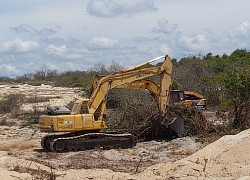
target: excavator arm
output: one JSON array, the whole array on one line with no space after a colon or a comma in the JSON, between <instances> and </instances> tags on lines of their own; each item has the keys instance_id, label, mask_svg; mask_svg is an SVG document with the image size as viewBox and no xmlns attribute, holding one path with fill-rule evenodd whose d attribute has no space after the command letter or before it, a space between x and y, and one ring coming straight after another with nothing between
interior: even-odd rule
<instances>
[{"instance_id":1,"label":"excavator arm","mask_svg":"<svg viewBox=\"0 0 250 180\"><path fill-rule=\"evenodd\" d=\"M143 79L141 80L137 80L130 83L128 83L121 85L117 86L116 88L133 89L147 89L150 93L154 100L157 102L159 101L160 89L160 88L155 82L148 79Z\"/></svg>"},{"instance_id":2,"label":"excavator arm","mask_svg":"<svg viewBox=\"0 0 250 180\"><path fill-rule=\"evenodd\" d=\"M161 84L160 85L158 101L161 112L162 113L164 114L166 110L166 106L168 105L169 101L169 88L172 82L171 78L172 68L172 63L168 55L164 56L166 57L163 56L142 64L122 71L120 71L111 75L104 77L98 81L98 83L93 92L90 98L88 105L88 109L89 113L94 113L106 98L109 90L126 84L132 82L141 80L154 75L159 75ZM161 58L166 58L161 66L159 66L148 68L142 68L143 66Z\"/></svg>"},{"instance_id":3,"label":"excavator arm","mask_svg":"<svg viewBox=\"0 0 250 180\"><path fill-rule=\"evenodd\" d=\"M120 85L114 87L114 88L123 89L144 89L148 90L155 101L159 104L160 86L153 81L148 79L140 79L142 80L138 80L127 83ZM95 75L93 79L92 88L92 92L96 88L98 83L100 80L100 79L99 75Z\"/></svg>"}]
</instances>

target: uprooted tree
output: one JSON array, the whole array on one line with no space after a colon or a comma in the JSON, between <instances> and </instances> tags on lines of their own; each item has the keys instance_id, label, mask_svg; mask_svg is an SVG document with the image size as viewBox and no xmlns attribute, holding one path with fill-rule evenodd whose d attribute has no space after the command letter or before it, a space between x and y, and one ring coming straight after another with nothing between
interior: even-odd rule
<instances>
[{"instance_id":1,"label":"uprooted tree","mask_svg":"<svg viewBox=\"0 0 250 180\"><path fill-rule=\"evenodd\" d=\"M145 90L141 89L115 89L110 92L108 104L110 113L109 111L108 115L107 120L109 131L114 131L123 133L128 132L134 134L138 140L167 139L174 137L176 135L174 131L167 127L165 123L161 117L158 110L157 105L153 100L149 93ZM216 126L207 120L202 111L194 107L178 106L171 105L173 106L168 106L167 114L168 118L175 117L181 118L184 122L184 136L195 136L199 138L205 138L214 135L218 137L223 135L228 132L228 128L224 125Z\"/></svg>"}]
</instances>

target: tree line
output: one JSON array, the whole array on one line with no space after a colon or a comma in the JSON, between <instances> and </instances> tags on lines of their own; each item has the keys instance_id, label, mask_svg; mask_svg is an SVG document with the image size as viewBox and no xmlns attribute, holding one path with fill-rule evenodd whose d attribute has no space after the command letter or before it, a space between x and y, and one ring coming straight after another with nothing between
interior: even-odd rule
<instances>
[{"instance_id":1,"label":"tree line","mask_svg":"<svg viewBox=\"0 0 250 180\"><path fill-rule=\"evenodd\" d=\"M249 103L250 95L250 52L247 52L246 49L237 49L229 55L225 54L221 55L214 55L211 53L204 55L196 55L184 57L179 60L172 58L173 66L172 76L173 82L171 89L187 90L197 92L205 96L209 107L213 107L221 110L230 112L234 118L231 124L233 128L237 128L244 129L250 126L249 116L250 118L250 107ZM111 65L97 64L91 69L84 71L73 71L59 72L56 70L51 70L45 65L33 73L25 74L16 78L0 77L0 82L28 83L33 85L37 85L49 83L56 86L75 87L80 87L85 91L90 92L91 85L93 76L97 74L106 75L124 69L124 67L113 61Z\"/></svg>"}]
</instances>

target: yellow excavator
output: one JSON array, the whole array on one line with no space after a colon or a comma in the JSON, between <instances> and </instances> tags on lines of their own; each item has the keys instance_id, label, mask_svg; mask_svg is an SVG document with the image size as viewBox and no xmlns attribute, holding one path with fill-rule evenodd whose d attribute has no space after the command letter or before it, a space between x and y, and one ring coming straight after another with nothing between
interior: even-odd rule
<instances>
[{"instance_id":1,"label":"yellow excavator","mask_svg":"<svg viewBox=\"0 0 250 180\"><path fill-rule=\"evenodd\" d=\"M131 134L124 134L104 133L100 131L103 130L108 129L104 120L106 116L106 107L108 94L109 90L128 83L142 80L154 75L159 75L160 79L160 85L158 88L154 98L157 102L160 116L166 127L169 128L178 134L182 134L184 129L183 121L173 119L169 119L166 115L166 110L169 103L170 92L169 88L172 82L171 76L172 70L172 63L169 56L168 55L162 56L141 64L112 74L104 77L99 80L97 85L91 95L89 99L80 99L75 102L71 112L65 106L48 106L48 114L39 116L39 128L41 132L48 132L53 133L47 135L42 138L41 143L43 149L58 152L89 149L97 147L106 148L120 147L121 148L128 148L133 147L136 143L136 138ZM163 58L164 60L161 66L157 66L146 68L142 68L146 65Z\"/></svg>"}]
</instances>

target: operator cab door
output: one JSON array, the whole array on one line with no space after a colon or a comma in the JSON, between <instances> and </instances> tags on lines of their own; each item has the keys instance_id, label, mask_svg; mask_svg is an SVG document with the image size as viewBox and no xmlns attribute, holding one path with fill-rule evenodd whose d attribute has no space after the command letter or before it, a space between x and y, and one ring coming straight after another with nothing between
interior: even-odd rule
<instances>
[{"instance_id":1,"label":"operator cab door","mask_svg":"<svg viewBox=\"0 0 250 180\"><path fill-rule=\"evenodd\" d=\"M84 130L92 129L94 126L94 116L92 114L88 114L87 103L88 102L82 102L82 104L77 104L76 102L73 109L75 113L80 105L80 110L79 114L75 114L74 117L75 115L75 129Z\"/></svg>"}]
</instances>

